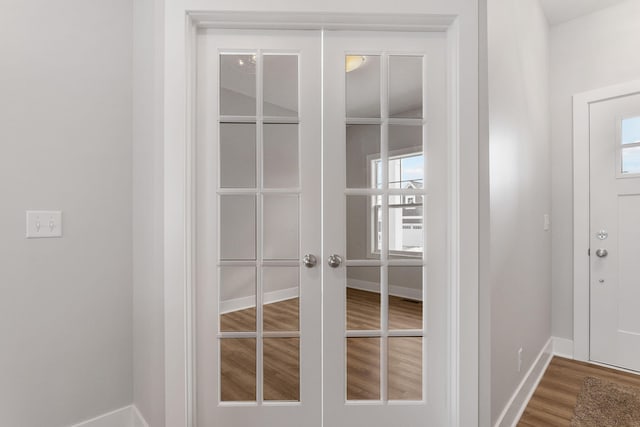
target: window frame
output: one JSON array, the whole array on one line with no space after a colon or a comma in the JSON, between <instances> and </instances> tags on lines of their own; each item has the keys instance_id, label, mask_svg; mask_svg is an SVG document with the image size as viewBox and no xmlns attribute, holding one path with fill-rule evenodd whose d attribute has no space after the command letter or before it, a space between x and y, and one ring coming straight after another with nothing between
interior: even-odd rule
<instances>
[{"instance_id":1,"label":"window frame","mask_svg":"<svg viewBox=\"0 0 640 427\"><path fill-rule=\"evenodd\" d=\"M627 119L640 117L640 112L636 111L636 112L618 117L616 121L616 137L615 141L616 147L616 178L620 179L631 178L636 178L640 177L640 172L632 173L625 173L623 170L623 151L626 149L640 147L640 140L632 143L623 144L622 137L622 122Z\"/></svg>"},{"instance_id":2,"label":"window frame","mask_svg":"<svg viewBox=\"0 0 640 427\"><path fill-rule=\"evenodd\" d=\"M382 205L374 204L375 198L384 196L384 194L371 194L369 198L366 217L367 219L367 252L366 257L369 259L379 259L381 254L378 244L379 241L377 227L379 211ZM415 146L388 152L387 161L394 160L398 158L409 157L419 155L423 156L423 189L426 184L426 172L425 154L422 146ZM369 189L380 190L383 188L378 186L376 177L377 169L374 165L376 161L382 161L381 153L367 154L367 174L369 182ZM412 259L423 258L424 254L424 240L423 242L423 250L418 252L414 251L402 251L389 249L389 256L412 258ZM425 226L424 213L424 198L423 202L415 205L423 207L423 213L421 226L423 231ZM411 196L417 196L412 194Z\"/></svg>"}]
</instances>

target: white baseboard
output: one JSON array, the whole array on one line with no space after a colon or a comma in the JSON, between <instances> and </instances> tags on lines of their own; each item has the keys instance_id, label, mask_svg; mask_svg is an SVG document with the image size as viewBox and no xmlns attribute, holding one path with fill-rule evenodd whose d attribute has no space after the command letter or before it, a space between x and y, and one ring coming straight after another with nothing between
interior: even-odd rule
<instances>
[{"instance_id":1,"label":"white baseboard","mask_svg":"<svg viewBox=\"0 0 640 427\"><path fill-rule=\"evenodd\" d=\"M409 288L393 285L389 286L389 295L420 301L422 300L422 293L420 289ZM379 293L380 291L378 283L357 279L347 278L347 287L372 292Z\"/></svg>"},{"instance_id":2,"label":"white baseboard","mask_svg":"<svg viewBox=\"0 0 640 427\"><path fill-rule=\"evenodd\" d=\"M133 419L133 427L149 427L149 425L135 405L132 405Z\"/></svg>"},{"instance_id":3,"label":"white baseboard","mask_svg":"<svg viewBox=\"0 0 640 427\"><path fill-rule=\"evenodd\" d=\"M553 343L553 351L554 355L571 359L573 359L573 347L574 345L573 340L565 339L567 338L552 337Z\"/></svg>"},{"instance_id":4,"label":"white baseboard","mask_svg":"<svg viewBox=\"0 0 640 427\"><path fill-rule=\"evenodd\" d=\"M551 337L541 351L521 382L494 425L494 427L515 427L523 413L528 403L544 374L553 356L553 341Z\"/></svg>"},{"instance_id":5,"label":"white baseboard","mask_svg":"<svg viewBox=\"0 0 640 427\"><path fill-rule=\"evenodd\" d=\"M255 295L246 297L232 299L220 302L220 314L223 314L255 307L256 301ZM269 304L298 297L298 288L295 287L285 289L271 292L264 293L264 304Z\"/></svg>"},{"instance_id":6,"label":"white baseboard","mask_svg":"<svg viewBox=\"0 0 640 427\"><path fill-rule=\"evenodd\" d=\"M96 417L71 426L72 427L150 427L144 419L134 404L125 407L100 415Z\"/></svg>"}]
</instances>

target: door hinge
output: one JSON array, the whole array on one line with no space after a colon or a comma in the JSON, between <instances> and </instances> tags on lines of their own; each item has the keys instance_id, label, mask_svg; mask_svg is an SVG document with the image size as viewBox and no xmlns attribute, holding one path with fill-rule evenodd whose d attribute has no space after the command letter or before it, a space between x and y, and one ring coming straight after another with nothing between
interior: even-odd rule
<instances>
[{"instance_id":1,"label":"door hinge","mask_svg":"<svg viewBox=\"0 0 640 427\"><path fill-rule=\"evenodd\" d=\"M588 250L588 256L590 256L590 247Z\"/></svg>"}]
</instances>

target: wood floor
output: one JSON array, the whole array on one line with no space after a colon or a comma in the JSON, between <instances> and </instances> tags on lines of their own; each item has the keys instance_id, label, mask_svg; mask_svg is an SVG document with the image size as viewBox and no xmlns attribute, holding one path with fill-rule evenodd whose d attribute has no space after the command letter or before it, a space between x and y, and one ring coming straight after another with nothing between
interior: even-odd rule
<instances>
[{"instance_id":1,"label":"wood floor","mask_svg":"<svg viewBox=\"0 0 640 427\"><path fill-rule=\"evenodd\" d=\"M590 376L623 384L640 387L640 376L608 368L567 359L555 356L552 360L518 424L518 427L566 427L570 425L577 397L585 377Z\"/></svg>"},{"instance_id":2,"label":"wood floor","mask_svg":"<svg viewBox=\"0 0 640 427\"><path fill-rule=\"evenodd\" d=\"M264 400L299 400L299 338L265 338L263 342L264 376ZM230 338L221 340L221 393L223 401L256 401L256 340L252 338ZM420 400L422 396L422 337L390 337L388 344L388 400ZM351 400L380 400L380 338L347 338L347 398ZM351 330L380 330L380 294L348 288L347 293L347 328ZM298 298L264 305L263 320L265 331L298 331ZM422 302L389 296L389 329L422 329ZM255 308L222 314L220 322L221 331L255 331Z\"/></svg>"}]
</instances>

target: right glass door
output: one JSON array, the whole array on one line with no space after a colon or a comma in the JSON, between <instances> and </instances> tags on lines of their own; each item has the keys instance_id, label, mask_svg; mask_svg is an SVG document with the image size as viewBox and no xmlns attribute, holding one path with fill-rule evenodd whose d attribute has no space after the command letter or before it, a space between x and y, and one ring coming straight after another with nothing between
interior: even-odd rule
<instances>
[{"instance_id":1,"label":"right glass door","mask_svg":"<svg viewBox=\"0 0 640 427\"><path fill-rule=\"evenodd\" d=\"M323 308L324 426L398 426L449 425L447 406L449 386L448 299L447 120L446 41L443 33L343 32L325 32L324 69L324 122L323 235L324 259Z\"/></svg>"}]
</instances>

